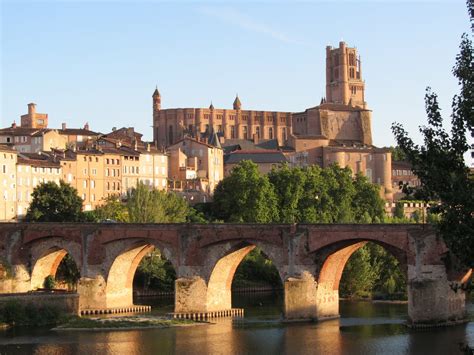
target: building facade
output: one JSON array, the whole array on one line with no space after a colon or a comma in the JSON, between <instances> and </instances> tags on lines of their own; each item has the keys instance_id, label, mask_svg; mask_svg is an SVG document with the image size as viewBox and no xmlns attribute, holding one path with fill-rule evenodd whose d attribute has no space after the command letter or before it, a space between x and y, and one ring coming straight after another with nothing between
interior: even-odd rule
<instances>
[{"instance_id":1,"label":"building facade","mask_svg":"<svg viewBox=\"0 0 474 355\"><path fill-rule=\"evenodd\" d=\"M354 174L361 173L365 175L373 182L381 185L381 196L388 200L393 200L391 176L391 152L385 148L377 148L372 145L372 130L371 126L372 112L368 108L365 99L365 83L363 79L361 61L356 48L351 48L341 41L336 49L330 46L326 47L326 97L321 99L320 105L298 112L285 112L242 110L241 100L237 96L231 110L214 108L212 104L209 108L185 108L161 109L161 95L157 89L153 94L153 117L154 139L158 145L169 146L189 135L198 139L217 133L221 144L226 147L226 141L239 140L251 140L255 142L276 140L278 148L293 166L303 166L315 164L324 167L336 162L342 167L350 167ZM226 161L233 161L230 157L226 157Z\"/></svg>"},{"instance_id":2,"label":"building facade","mask_svg":"<svg viewBox=\"0 0 474 355\"><path fill-rule=\"evenodd\" d=\"M17 152L10 146L0 144L0 217L0 221L9 221L15 218L16 214L16 176Z\"/></svg>"}]
</instances>

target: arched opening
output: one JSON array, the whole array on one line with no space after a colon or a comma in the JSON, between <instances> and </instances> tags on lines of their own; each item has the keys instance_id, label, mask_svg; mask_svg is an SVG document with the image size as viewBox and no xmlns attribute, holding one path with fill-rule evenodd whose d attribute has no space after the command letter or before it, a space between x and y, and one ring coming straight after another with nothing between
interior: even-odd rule
<instances>
[{"instance_id":1,"label":"arched opening","mask_svg":"<svg viewBox=\"0 0 474 355\"><path fill-rule=\"evenodd\" d=\"M244 243L234 248L216 262L212 270L207 287L207 311L214 311L226 310L232 308L243 308L248 302L243 298L236 297L236 293L241 291L246 292L258 291L262 289L273 290L281 290L282 286L281 277L277 268L266 254L254 244L250 244Z\"/></svg>"},{"instance_id":2,"label":"arched opening","mask_svg":"<svg viewBox=\"0 0 474 355\"><path fill-rule=\"evenodd\" d=\"M77 284L80 278L80 273L79 268L73 256L65 249L57 247L52 247L45 252L35 261L31 274L31 289L35 290L44 288L49 289L61 289L71 291L75 291L77 288Z\"/></svg>"},{"instance_id":3,"label":"arched opening","mask_svg":"<svg viewBox=\"0 0 474 355\"><path fill-rule=\"evenodd\" d=\"M245 308L247 316L280 316L283 310L283 284L278 270L273 262L260 248L256 247L247 254L238 266L233 278L231 287L232 293L232 308Z\"/></svg>"},{"instance_id":4,"label":"arched opening","mask_svg":"<svg viewBox=\"0 0 474 355\"><path fill-rule=\"evenodd\" d=\"M151 244L141 244L131 246L125 251L116 256L109 270L107 278L106 295L106 302L107 308L126 307L133 305L133 297L134 285L138 291L148 293L173 292L174 282L176 275L174 268L170 261L166 260L158 248Z\"/></svg>"},{"instance_id":5,"label":"arched opening","mask_svg":"<svg viewBox=\"0 0 474 355\"><path fill-rule=\"evenodd\" d=\"M350 241L342 245L328 247L324 252L326 256L318 275L317 301L319 318L330 317L339 315L339 297L348 298L353 300L370 299L406 300L407 296L407 276L406 255L396 247L369 241Z\"/></svg>"}]
</instances>

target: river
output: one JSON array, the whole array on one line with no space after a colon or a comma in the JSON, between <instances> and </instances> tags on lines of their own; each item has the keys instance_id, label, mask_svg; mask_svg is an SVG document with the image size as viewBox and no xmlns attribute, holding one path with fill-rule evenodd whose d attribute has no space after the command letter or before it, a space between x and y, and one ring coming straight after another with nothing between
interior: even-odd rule
<instances>
[{"instance_id":1,"label":"river","mask_svg":"<svg viewBox=\"0 0 474 355\"><path fill-rule=\"evenodd\" d=\"M348 301L341 301L340 310L341 318L317 323L292 323L283 325L277 321L281 314L281 296L268 294L255 295L234 295L234 307L245 307L245 320L233 319L221 319L210 325L163 329L86 332L57 332L46 329L25 329L5 330L0 333L0 354L124 354L129 355L142 354L337 354L462 354L459 344L464 343L474 347L474 304L469 304L469 312L473 321L468 324L454 327L425 330L410 330L404 324L407 313L407 304L388 304ZM155 313L166 313L171 309L173 300L169 299L141 300L141 302L155 305Z\"/></svg>"}]
</instances>

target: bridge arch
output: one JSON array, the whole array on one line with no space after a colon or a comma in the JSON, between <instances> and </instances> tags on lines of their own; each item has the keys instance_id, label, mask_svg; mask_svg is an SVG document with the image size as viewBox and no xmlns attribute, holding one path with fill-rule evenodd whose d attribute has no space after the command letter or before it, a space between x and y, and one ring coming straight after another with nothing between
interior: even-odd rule
<instances>
[{"instance_id":1,"label":"bridge arch","mask_svg":"<svg viewBox=\"0 0 474 355\"><path fill-rule=\"evenodd\" d=\"M382 242L378 240L370 240L351 239L327 245L323 249L318 251L318 262L316 266L315 280L317 281L317 293L316 297L317 313L318 318L322 318L331 317L339 314L339 287L341 278L348 261L353 254L369 242L382 246L387 251L398 260L400 269L407 279L408 274L407 265L407 252L393 245Z\"/></svg>"},{"instance_id":2,"label":"bridge arch","mask_svg":"<svg viewBox=\"0 0 474 355\"><path fill-rule=\"evenodd\" d=\"M173 266L176 271L176 258L166 246L153 240L125 240L112 242L106 245L107 251L106 263L104 265L104 269L106 277L105 296L106 308L112 308L128 306L133 306L133 282L136 271L142 259L148 254L155 249L160 250L162 254Z\"/></svg>"},{"instance_id":3,"label":"bridge arch","mask_svg":"<svg viewBox=\"0 0 474 355\"><path fill-rule=\"evenodd\" d=\"M206 310L211 311L217 311L226 310L232 308L232 291L231 289L233 280L238 267L246 256L255 248L259 248L266 257L272 261L277 270L282 281L281 256L278 252L278 246L271 244L263 243L257 240L246 240L237 242L229 242L219 245L214 245L210 247L208 253L210 266L207 272Z\"/></svg>"},{"instance_id":4,"label":"bridge arch","mask_svg":"<svg viewBox=\"0 0 474 355\"><path fill-rule=\"evenodd\" d=\"M65 239L63 237L53 236L34 240L30 245L30 262L31 267L30 288L32 290L43 287L46 276L55 276L59 266L64 257L68 254L72 257L79 271L82 270L82 247L79 243Z\"/></svg>"}]
</instances>

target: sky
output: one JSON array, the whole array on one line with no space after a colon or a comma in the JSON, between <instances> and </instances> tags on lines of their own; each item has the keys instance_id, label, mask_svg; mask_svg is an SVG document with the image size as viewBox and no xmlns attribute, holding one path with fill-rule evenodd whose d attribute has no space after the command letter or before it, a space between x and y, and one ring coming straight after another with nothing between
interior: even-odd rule
<instances>
[{"instance_id":1,"label":"sky","mask_svg":"<svg viewBox=\"0 0 474 355\"><path fill-rule=\"evenodd\" d=\"M362 60L363 75L366 83L366 102L373 111L372 128L374 145L383 146L394 145L394 139L389 126L395 121L402 123L415 139L419 141L418 127L426 122L424 107L425 88L429 85L439 96L445 119L449 121L451 99L458 90L457 81L451 74L462 33L470 30L465 0L386 1L382 0L225 2L175 1L43 1L0 0L0 127L7 127L25 113L29 102L36 102L38 112L49 114L49 127L60 128L63 121L70 127L83 127L87 121L92 130L107 133L114 127L132 126L148 140L152 140L152 94L157 84L161 94L163 108L190 107L208 107L211 101L216 108L230 108L237 92L245 109L299 112L317 105L325 94L325 49L327 45L337 46L341 40L357 48Z\"/></svg>"}]
</instances>

